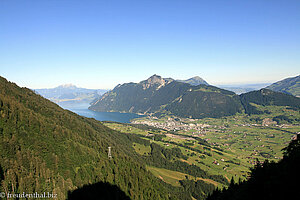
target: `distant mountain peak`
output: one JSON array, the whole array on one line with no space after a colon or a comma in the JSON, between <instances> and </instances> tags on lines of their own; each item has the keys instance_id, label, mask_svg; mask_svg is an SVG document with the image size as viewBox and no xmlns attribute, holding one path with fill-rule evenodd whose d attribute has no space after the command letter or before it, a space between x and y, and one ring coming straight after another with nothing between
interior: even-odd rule
<instances>
[{"instance_id":1,"label":"distant mountain peak","mask_svg":"<svg viewBox=\"0 0 300 200\"><path fill-rule=\"evenodd\" d=\"M157 86L157 89L163 86L167 83L169 82L169 81L162 78L161 76L155 74L153 75L147 79L139 83L143 85L143 88L144 90L149 88L153 86Z\"/></svg>"},{"instance_id":2,"label":"distant mountain peak","mask_svg":"<svg viewBox=\"0 0 300 200\"><path fill-rule=\"evenodd\" d=\"M176 80L179 82L188 83L188 84L196 86L201 84L208 85L209 85L205 80L198 76L195 76L186 80Z\"/></svg>"},{"instance_id":3,"label":"distant mountain peak","mask_svg":"<svg viewBox=\"0 0 300 200\"><path fill-rule=\"evenodd\" d=\"M190 79L200 80L204 80L202 78L198 76L195 76Z\"/></svg>"},{"instance_id":4,"label":"distant mountain peak","mask_svg":"<svg viewBox=\"0 0 300 200\"><path fill-rule=\"evenodd\" d=\"M158 83L159 84L163 84L165 82L163 78L160 76L155 74L153 75L146 80L148 82L146 83L153 84Z\"/></svg>"},{"instance_id":5,"label":"distant mountain peak","mask_svg":"<svg viewBox=\"0 0 300 200\"><path fill-rule=\"evenodd\" d=\"M77 88L74 84L70 83L67 84L59 85L58 88L62 88L75 89Z\"/></svg>"}]
</instances>

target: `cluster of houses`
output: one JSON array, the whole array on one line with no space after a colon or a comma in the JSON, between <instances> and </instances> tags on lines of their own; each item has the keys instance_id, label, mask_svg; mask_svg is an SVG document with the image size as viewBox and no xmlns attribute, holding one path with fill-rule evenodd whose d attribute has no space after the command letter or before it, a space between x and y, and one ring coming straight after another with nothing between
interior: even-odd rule
<instances>
[{"instance_id":1,"label":"cluster of houses","mask_svg":"<svg viewBox=\"0 0 300 200\"><path fill-rule=\"evenodd\" d=\"M208 128L212 126L207 124L191 123L187 123L183 122L179 119L176 120L172 118L169 118L165 121L164 122L158 121L156 117L150 117L146 120L138 120L132 121L132 123L137 124L144 124L158 128L164 129L170 131L178 131L182 130L185 131L194 130L198 132L196 133L202 133L206 130L203 129Z\"/></svg>"}]
</instances>

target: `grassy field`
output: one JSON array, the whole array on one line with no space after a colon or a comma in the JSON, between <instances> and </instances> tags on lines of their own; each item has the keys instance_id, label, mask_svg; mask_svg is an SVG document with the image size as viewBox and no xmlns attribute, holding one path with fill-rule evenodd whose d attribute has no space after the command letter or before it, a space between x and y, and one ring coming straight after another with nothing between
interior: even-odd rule
<instances>
[{"instance_id":1,"label":"grassy field","mask_svg":"<svg viewBox=\"0 0 300 200\"><path fill-rule=\"evenodd\" d=\"M147 154L151 152L151 150L150 146L146 146L141 144L135 143L133 143L133 147L138 154L143 155L149 155Z\"/></svg>"},{"instance_id":2,"label":"grassy field","mask_svg":"<svg viewBox=\"0 0 300 200\"><path fill-rule=\"evenodd\" d=\"M186 179L195 180L202 180L208 183L218 187L223 187L222 185L214 181L209 179L205 179L197 177L192 176L184 173L179 172L166 169L162 168L159 168L151 166L147 166L147 169L156 176L163 180L165 182L170 184L174 186L178 186L179 188L180 184L179 181L182 180Z\"/></svg>"}]
</instances>

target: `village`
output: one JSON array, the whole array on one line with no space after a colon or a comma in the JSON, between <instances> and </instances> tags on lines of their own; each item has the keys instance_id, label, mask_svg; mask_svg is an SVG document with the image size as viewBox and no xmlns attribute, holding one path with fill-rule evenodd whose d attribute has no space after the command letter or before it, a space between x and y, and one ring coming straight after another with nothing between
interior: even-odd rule
<instances>
[{"instance_id":1,"label":"village","mask_svg":"<svg viewBox=\"0 0 300 200\"><path fill-rule=\"evenodd\" d=\"M173 118L169 117L165 122L160 122L157 117L153 117L149 116L148 118L147 116L147 120L135 120L130 123L137 124L143 124L154 127L163 129L169 131L181 131L179 130L186 131L193 130L201 132L206 131L203 129L214 127L212 126L207 124L189 123L184 122L181 118Z\"/></svg>"},{"instance_id":2,"label":"village","mask_svg":"<svg viewBox=\"0 0 300 200\"><path fill-rule=\"evenodd\" d=\"M131 123L136 124L142 124L162 129L169 131L187 131L194 130L193 134L202 134L206 133L209 129L214 132L219 132L226 129L228 127L225 125L212 125L204 123L197 123L198 119L180 118L168 117L167 119L163 120L164 119L159 119L156 117L149 116L145 119L137 119L132 121ZM263 119L261 124L253 123L237 123L232 126L239 127L239 126L244 127L261 127L259 126L268 127L288 128L294 125L288 124L284 124L278 125L277 122L269 118L264 118L266 119Z\"/></svg>"}]
</instances>

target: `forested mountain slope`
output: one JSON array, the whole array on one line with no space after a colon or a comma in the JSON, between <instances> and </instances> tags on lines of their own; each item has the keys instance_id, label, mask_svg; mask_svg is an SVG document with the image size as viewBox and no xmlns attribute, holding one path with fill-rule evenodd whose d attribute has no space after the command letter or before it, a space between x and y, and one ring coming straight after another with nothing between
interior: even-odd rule
<instances>
[{"instance_id":1,"label":"forested mountain slope","mask_svg":"<svg viewBox=\"0 0 300 200\"><path fill-rule=\"evenodd\" d=\"M69 111L63 109L26 88L21 88L1 77L0 78L0 175L0 192L11 193L32 193L36 192L40 193L47 192L57 194L58 199L63 199L67 198L67 192L73 190L86 184L90 184L100 182L108 182L119 187L128 196L132 199L165 199L169 198L169 193L161 181L148 172L142 164L138 162L136 155L131 147L131 142L126 134L121 134L106 127L96 120L79 116ZM108 146L112 146L112 159L108 159L107 152Z\"/></svg>"},{"instance_id":2,"label":"forested mountain slope","mask_svg":"<svg viewBox=\"0 0 300 200\"><path fill-rule=\"evenodd\" d=\"M290 78L287 78L283 80L276 82L271 85L265 88L275 91L280 92L281 92L294 95L295 96L300 97L300 75L298 75L298 76Z\"/></svg>"},{"instance_id":3,"label":"forested mountain slope","mask_svg":"<svg viewBox=\"0 0 300 200\"><path fill-rule=\"evenodd\" d=\"M273 91L268 89L260 89L262 90L254 91L243 94L240 95L241 101L247 114L261 114L261 111L258 111L253 104L255 104L265 106L287 106L291 108L296 110L300 109L300 98L291 95Z\"/></svg>"}]
</instances>

